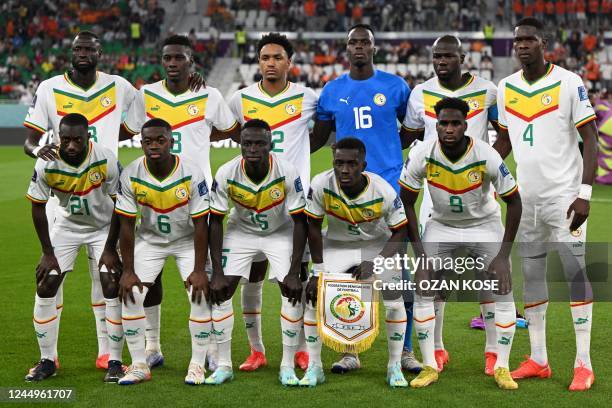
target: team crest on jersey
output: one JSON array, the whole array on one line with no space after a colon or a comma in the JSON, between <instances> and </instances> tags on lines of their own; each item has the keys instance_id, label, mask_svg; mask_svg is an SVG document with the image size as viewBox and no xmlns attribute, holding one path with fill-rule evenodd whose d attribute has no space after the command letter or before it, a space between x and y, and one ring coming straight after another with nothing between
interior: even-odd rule
<instances>
[{"instance_id":1,"label":"team crest on jersey","mask_svg":"<svg viewBox=\"0 0 612 408\"><path fill-rule=\"evenodd\" d=\"M571 235L574 237L580 237L582 233L582 232L581 228L576 229L578 230L571 231Z\"/></svg>"},{"instance_id":2,"label":"team crest on jersey","mask_svg":"<svg viewBox=\"0 0 612 408\"><path fill-rule=\"evenodd\" d=\"M280 198L282 194L281 190L277 188L272 188L269 193L269 195L272 200L276 200Z\"/></svg>"},{"instance_id":3,"label":"team crest on jersey","mask_svg":"<svg viewBox=\"0 0 612 408\"><path fill-rule=\"evenodd\" d=\"M471 99L472 100L468 100L467 102L470 109L471 110L477 110L480 108L480 104L477 100Z\"/></svg>"},{"instance_id":4,"label":"team crest on jersey","mask_svg":"<svg viewBox=\"0 0 612 408\"><path fill-rule=\"evenodd\" d=\"M480 182L482 177L480 171L470 171L472 172L468 173L468 180L473 184Z\"/></svg>"},{"instance_id":5,"label":"team crest on jersey","mask_svg":"<svg viewBox=\"0 0 612 408\"><path fill-rule=\"evenodd\" d=\"M187 111L191 116L195 116L199 113L199 109L196 105L192 104L187 107Z\"/></svg>"},{"instance_id":6,"label":"team crest on jersey","mask_svg":"<svg viewBox=\"0 0 612 408\"><path fill-rule=\"evenodd\" d=\"M175 191L175 197L176 195L177 199L182 200L186 198L187 196L187 191L182 187L178 187Z\"/></svg>"},{"instance_id":7,"label":"team crest on jersey","mask_svg":"<svg viewBox=\"0 0 612 408\"><path fill-rule=\"evenodd\" d=\"M542 95L541 100L542 105L547 106L551 104L553 100L551 95L545 93L545 94Z\"/></svg>"},{"instance_id":8,"label":"team crest on jersey","mask_svg":"<svg viewBox=\"0 0 612 408\"><path fill-rule=\"evenodd\" d=\"M286 113L290 115L294 115L297 111L297 109L295 105L288 103L290 104L285 105L285 109Z\"/></svg>"},{"instance_id":9,"label":"team crest on jersey","mask_svg":"<svg viewBox=\"0 0 612 408\"><path fill-rule=\"evenodd\" d=\"M112 103L111 97L105 96L101 98L100 101L101 106L105 108L109 107Z\"/></svg>"},{"instance_id":10,"label":"team crest on jersey","mask_svg":"<svg viewBox=\"0 0 612 408\"><path fill-rule=\"evenodd\" d=\"M94 170L95 171L90 172L88 176L89 180L92 184L98 184L100 181L102 177L100 173L99 172Z\"/></svg>"},{"instance_id":11,"label":"team crest on jersey","mask_svg":"<svg viewBox=\"0 0 612 408\"><path fill-rule=\"evenodd\" d=\"M198 189L200 197L201 197L207 194L208 193L208 189L205 181L203 181L198 184Z\"/></svg>"},{"instance_id":12,"label":"team crest on jersey","mask_svg":"<svg viewBox=\"0 0 612 408\"><path fill-rule=\"evenodd\" d=\"M377 93L374 97L373 99L374 103L378 106L382 106L385 105L386 101L386 99L385 95L381 93Z\"/></svg>"},{"instance_id":13,"label":"team crest on jersey","mask_svg":"<svg viewBox=\"0 0 612 408\"><path fill-rule=\"evenodd\" d=\"M374 217L375 215L374 211L368 208L366 208L362 210L362 214L365 219L370 219Z\"/></svg>"}]
</instances>

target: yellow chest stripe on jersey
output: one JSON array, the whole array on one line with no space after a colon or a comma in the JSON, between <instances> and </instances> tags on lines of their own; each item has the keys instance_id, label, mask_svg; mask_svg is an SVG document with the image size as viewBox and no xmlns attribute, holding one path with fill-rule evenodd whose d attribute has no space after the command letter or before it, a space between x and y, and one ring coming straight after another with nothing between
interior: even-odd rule
<instances>
[{"instance_id":1,"label":"yellow chest stripe on jersey","mask_svg":"<svg viewBox=\"0 0 612 408\"><path fill-rule=\"evenodd\" d=\"M354 225L361 223L374 221L380 218L383 213L383 198L379 198L363 203L349 203L341 196L331 190L324 188L324 194L323 199L324 209L327 214Z\"/></svg>"},{"instance_id":2,"label":"yellow chest stripe on jersey","mask_svg":"<svg viewBox=\"0 0 612 408\"><path fill-rule=\"evenodd\" d=\"M426 168L426 177L429 184L452 194L462 194L477 189L482 185L484 176L486 173L486 161L482 161L476 162L455 170L431 158L426 158L427 163Z\"/></svg>"},{"instance_id":3,"label":"yellow chest stripe on jersey","mask_svg":"<svg viewBox=\"0 0 612 408\"><path fill-rule=\"evenodd\" d=\"M556 83L532 92L525 91L507 82L504 90L505 104L506 111L519 118L527 122L531 122L535 119L558 109L559 105L559 101L561 81L556 82Z\"/></svg>"},{"instance_id":4,"label":"yellow chest stripe on jersey","mask_svg":"<svg viewBox=\"0 0 612 408\"><path fill-rule=\"evenodd\" d=\"M161 118L168 122L174 130L190 124L196 122L204 120L208 95L199 96L186 100L178 102L173 102L168 100L163 97L145 89L145 108L147 117L152 118Z\"/></svg>"},{"instance_id":5,"label":"yellow chest stripe on jersey","mask_svg":"<svg viewBox=\"0 0 612 408\"><path fill-rule=\"evenodd\" d=\"M466 102L470 108L467 118L467 120L483 112L485 108L486 98L486 89L468 94L459 96L458 97ZM437 116L434 109L436 103L442 99L449 97L449 95L445 95L429 91L423 90L423 94L425 115L435 119Z\"/></svg>"},{"instance_id":6,"label":"yellow chest stripe on jersey","mask_svg":"<svg viewBox=\"0 0 612 408\"><path fill-rule=\"evenodd\" d=\"M137 201L140 205L148 207L159 213L165 214L188 204L190 196L190 185L191 175L164 186L157 186L146 181L134 177L130 177L131 187Z\"/></svg>"},{"instance_id":7,"label":"yellow chest stripe on jersey","mask_svg":"<svg viewBox=\"0 0 612 408\"><path fill-rule=\"evenodd\" d=\"M53 88L53 92L56 105L56 111L59 116L64 116L71 113L78 113L86 117L90 125L106 116L115 110L117 100L115 83L113 82L102 89L87 97L75 94L62 90Z\"/></svg>"},{"instance_id":8,"label":"yellow chest stripe on jersey","mask_svg":"<svg viewBox=\"0 0 612 408\"><path fill-rule=\"evenodd\" d=\"M228 187L228 195L236 204L253 211L260 213L268 210L284 202L286 194L285 189L285 177L283 176L270 182L256 190L249 187L234 180L227 180Z\"/></svg>"},{"instance_id":9,"label":"yellow chest stripe on jersey","mask_svg":"<svg viewBox=\"0 0 612 408\"><path fill-rule=\"evenodd\" d=\"M242 111L245 122L252 119L260 119L267 122L273 130L301 118L304 93L273 102L268 102L242 93Z\"/></svg>"},{"instance_id":10,"label":"yellow chest stripe on jersey","mask_svg":"<svg viewBox=\"0 0 612 408\"><path fill-rule=\"evenodd\" d=\"M92 163L80 172L73 172L57 169L45 169L47 183L51 189L64 193L80 196L84 196L95 189L99 187L106 181L107 169L107 160L105 159Z\"/></svg>"}]
</instances>

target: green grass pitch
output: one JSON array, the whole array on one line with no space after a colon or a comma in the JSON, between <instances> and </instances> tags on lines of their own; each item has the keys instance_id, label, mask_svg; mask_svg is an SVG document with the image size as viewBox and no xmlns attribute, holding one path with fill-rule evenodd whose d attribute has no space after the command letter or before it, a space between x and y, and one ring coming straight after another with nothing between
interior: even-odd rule
<instances>
[{"instance_id":1,"label":"green grass pitch","mask_svg":"<svg viewBox=\"0 0 612 408\"><path fill-rule=\"evenodd\" d=\"M548 318L548 347L553 376L550 380L521 380L519 391L503 392L496 387L493 379L483 374L484 332L467 329L470 318L478 313L478 303L448 303L446 311L445 344L452 358L437 384L425 389L390 389L385 382L387 355L385 337L382 332L372 349L362 355L362 370L342 376L327 373L327 382L315 389L286 389L280 386L277 377L280 355L279 290L267 282L264 293L263 332L270 366L253 373L241 373L236 369L249 353L239 307L239 296L235 297L236 319L233 344L233 360L236 373L236 381L219 387L189 387L182 384L191 352L187 321L189 306L174 262L169 261L164 273L164 299L162 309L162 347L167 365L153 371L153 381L138 386L122 387L102 383L103 372L95 369L96 347L95 328L90 305L90 285L85 254L80 255L74 270L67 278L64 293L64 309L61 321L59 348L61 367L56 377L39 384L24 384L23 377L40 356L31 322L35 287L33 270L40 256L40 249L30 217L29 202L24 198L34 162L23 154L21 147L2 147L0 151L0 173L3 187L0 191L0 210L2 214L2 274L3 298L0 386L38 388L75 387L75 406L191 406L196 404L209 407L242 406L297 406L311 407L340 405L381 406L487 405L504 406L608 406L612 388L608 382L612 375L612 369L607 363L610 356L610 336L612 332L612 306L608 303L596 303L591 349L596 381L590 393L575 394L566 391L571 379L575 348L573 328L567 302L550 303ZM588 241L609 242L612 189L596 185L589 222ZM515 368L529 350L527 330L517 329L510 366ZM312 170L315 174L331 166L330 149L326 148L312 156ZM211 156L213 170L237 154L237 150L212 149ZM120 158L124 165L141 154L138 149L121 149ZM328 369L336 357L334 352L323 350L324 365ZM127 346L123 356L129 361Z\"/></svg>"}]
</instances>

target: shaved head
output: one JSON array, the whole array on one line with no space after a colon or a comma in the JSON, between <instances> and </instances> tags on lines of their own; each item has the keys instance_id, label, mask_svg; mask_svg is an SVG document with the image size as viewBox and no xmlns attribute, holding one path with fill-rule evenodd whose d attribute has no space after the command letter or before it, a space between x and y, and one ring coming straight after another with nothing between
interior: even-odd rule
<instances>
[{"instance_id":1,"label":"shaved head","mask_svg":"<svg viewBox=\"0 0 612 408\"><path fill-rule=\"evenodd\" d=\"M461 49L462 45L462 44L459 38L455 36L449 35L445 35L436 39L433 45L433 47L444 44L445 45L452 45L456 46Z\"/></svg>"}]
</instances>

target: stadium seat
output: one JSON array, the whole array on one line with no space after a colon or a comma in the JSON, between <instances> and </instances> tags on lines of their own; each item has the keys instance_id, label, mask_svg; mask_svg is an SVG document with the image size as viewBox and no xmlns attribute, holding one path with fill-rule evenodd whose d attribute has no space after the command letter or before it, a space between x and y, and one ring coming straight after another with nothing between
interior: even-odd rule
<instances>
[{"instance_id":1,"label":"stadium seat","mask_svg":"<svg viewBox=\"0 0 612 408\"><path fill-rule=\"evenodd\" d=\"M257 16L258 10L251 9L253 10L249 10L247 15L247 19L250 19L255 20Z\"/></svg>"},{"instance_id":2,"label":"stadium seat","mask_svg":"<svg viewBox=\"0 0 612 408\"><path fill-rule=\"evenodd\" d=\"M210 28L211 24L211 18L207 16L205 16L204 18L203 16L201 23L202 29L207 30Z\"/></svg>"},{"instance_id":3,"label":"stadium seat","mask_svg":"<svg viewBox=\"0 0 612 408\"><path fill-rule=\"evenodd\" d=\"M272 16L269 16L267 20L267 28L270 30L274 30L276 27L276 17Z\"/></svg>"},{"instance_id":4,"label":"stadium seat","mask_svg":"<svg viewBox=\"0 0 612 408\"><path fill-rule=\"evenodd\" d=\"M239 24L243 24L246 19L246 10L242 9L239 9L236 16L236 22Z\"/></svg>"}]
</instances>

